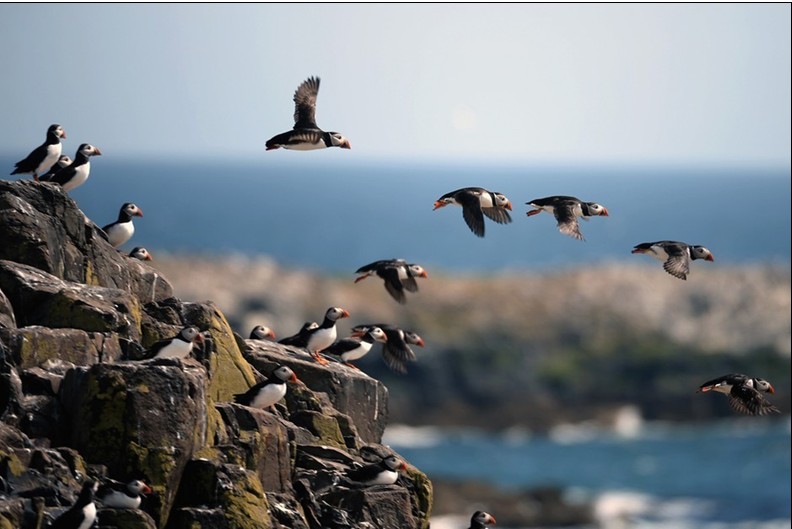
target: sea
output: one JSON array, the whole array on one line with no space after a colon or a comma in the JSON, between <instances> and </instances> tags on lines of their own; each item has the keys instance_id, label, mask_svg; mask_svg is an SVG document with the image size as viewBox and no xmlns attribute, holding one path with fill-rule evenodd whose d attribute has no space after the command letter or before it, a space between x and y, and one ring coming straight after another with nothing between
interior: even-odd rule
<instances>
[{"instance_id":1,"label":"sea","mask_svg":"<svg viewBox=\"0 0 792 529\"><path fill-rule=\"evenodd\" d=\"M790 263L790 168L567 165L498 164L399 160L357 160L353 151L332 150L317 152L272 151L257 158L221 160L117 158L107 152L93 159L89 182L70 193L84 213L100 227L115 220L122 203L134 202L144 211L144 218L135 219L136 234L125 247L143 246L155 253L219 256L266 256L284 265L333 274L350 274L359 267L377 259L403 258L435 271L466 274L485 274L525 270L554 270L619 262L660 265L645 255L630 255L637 243L661 240L676 240L707 246L715 256L715 263L695 263L693 269L753 263ZM459 207L451 206L433 211L434 201L447 192L472 185L504 193L513 203L513 223L502 226L486 220L486 235L482 240L468 230ZM527 218L527 201L552 195L570 195L605 205L611 215L580 222L584 242L559 234L553 217L546 213ZM0 162L10 172L16 157L5 155Z\"/></svg>"}]
</instances>

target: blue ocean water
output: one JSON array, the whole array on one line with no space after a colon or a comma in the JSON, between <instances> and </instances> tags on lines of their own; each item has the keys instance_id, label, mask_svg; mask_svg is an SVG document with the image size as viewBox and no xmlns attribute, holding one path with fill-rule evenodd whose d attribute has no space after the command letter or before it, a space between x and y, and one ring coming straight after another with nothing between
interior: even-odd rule
<instances>
[{"instance_id":1,"label":"blue ocean water","mask_svg":"<svg viewBox=\"0 0 792 529\"><path fill-rule=\"evenodd\" d=\"M430 268L466 272L489 272L510 269L548 269L622 260L650 264L649 257L629 254L636 243L665 239L680 240L709 247L716 257L715 266L761 262L790 262L790 170L617 167L457 165L408 161L361 161L348 157L278 151L247 161L143 160L114 158L108 153L93 160L90 180L71 194L86 215L101 226L114 220L122 202L136 202L146 215L135 222L136 234L126 247L142 245L154 252L267 255L286 265L303 267L333 273L347 273L375 259L402 257ZM514 204L513 223L503 226L486 221L486 237L480 240L467 229L458 206L432 211L433 201L446 192L466 186L480 186L505 193ZM526 201L559 193L605 204L611 215L580 223L585 243L559 234L553 218L546 213L528 218ZM13 167L13 157L0 157L0 166Z\"/></svg>"},{"instance_id":2,"label":"blue ocean water","mask_svg":"<svg viewBox=\"0 0 792 529\"><path fill-rule=\"evenodd\" d=\"M423 430L386 432L385 442L432 478L481 480L507 489L551 485L559 486L588 499L639 496L646 499L642 508L632 513L630 527L749 528L772 522L768 527L790 527L790 423L788 418L741 419L698 425L646 424L636 435L626 436L584 428L576 432L539 437L511 433L497 434L457 431Z\"/></svg>"}]
</instances>

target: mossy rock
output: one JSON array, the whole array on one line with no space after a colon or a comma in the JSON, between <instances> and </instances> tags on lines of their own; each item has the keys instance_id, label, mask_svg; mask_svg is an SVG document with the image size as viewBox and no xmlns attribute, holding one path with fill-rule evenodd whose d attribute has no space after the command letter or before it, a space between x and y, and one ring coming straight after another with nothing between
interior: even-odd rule
<instances>
[{"instance_id":1,"label":"mossy rock","mask_svg":"<svg viewBox=\"0 0 792 529\"><path fill-rule=\"evenodd\" d=\"M404 476L411 481L413 485L412 489L413 499L413 503L417 511L416 516L420 521L420 529L429 529L429 520L433 503L433 487L431 482L425 474L414 467L409 466Z\"/></svg>"},{"instance_id":2,"label":"mossy rock","mask_svg":"<svg viewBox=\"0 0 792 529\"><path fill-rule=\"evenodd\" d=\"M307 410L303 410L291 414L290 419L295 425L300 426L307 429L321 441L322 443L339 448L346 448L346 444L338 422L336 418L324 415L318 412Z\"/></svg>"}]
</instances>

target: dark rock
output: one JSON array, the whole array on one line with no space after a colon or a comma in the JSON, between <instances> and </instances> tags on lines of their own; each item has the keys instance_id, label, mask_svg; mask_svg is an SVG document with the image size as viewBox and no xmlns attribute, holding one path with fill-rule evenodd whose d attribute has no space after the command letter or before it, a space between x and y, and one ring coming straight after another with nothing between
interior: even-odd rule
<instances>
[{"instance_id":1,"label":"dark rock","mask_svg":"<svg viewBox=\"0 0 792 529\"><path fill-rule=\"evenodd\" d=\"M349 490L337 489L323 496L323 502L325 506L322 519L324 523L357 528L364 527L363 523L368 523L371 529L390 529L395 528L416 529L420 527L419 522L413 517L410 496L406 490L393 486L377 486L364 489Z\"/></svg>"},{"instance_id":2,"label":"dark rock","mask_svg":"<svg viewBox=\"0 0 792 529\"><path fill-rule=\"evenodd\" d=\"M88 332L74 328L49 328L34 325L17 329L0 329L0 335L16 365L23 369L40 366L49 360L59 360L80 365L89 365L100 362L113 362L123 357L117 333Z\"/></svg>"},{"instance_id":3,"label":"dark rock","mask_svg":"<svg viewBox=\"0 0 792 529\"><path fill-rule=\"evenodd\" d=\"M1 289L0 290L0 328L16 328L16 323L14 313L10 302Z\"/></svg>"},{"instance_id":4,"label":"dark rock","mask_svg":"<svg viewBox=\"0 0 792 529\"><path fill-rule=\"evenodd\" d=\"M138 509L113 509L101 508L97 510L98 524L99 529L157 529L157 526L153 518L143 511Z\"/></svg>"}]
</instances>

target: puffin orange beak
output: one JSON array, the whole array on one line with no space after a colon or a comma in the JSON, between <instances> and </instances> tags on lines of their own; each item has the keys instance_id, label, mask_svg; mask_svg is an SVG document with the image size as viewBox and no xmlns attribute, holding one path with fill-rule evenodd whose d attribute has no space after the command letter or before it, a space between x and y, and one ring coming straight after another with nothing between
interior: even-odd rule
<instances>
[{"instance_id":1,"label":"puffin orange beak","mask_svg":"<svg viewBox=\"0 0 792 529\"><path fill-rule=\"evenodd\" d=\"M496 524L496 520L494 516L490 515L489 515L487 523L494 524Z\"/></svg>"},{"instance_id":2,"label":"puffin orange beak","mask_svg":"<svg viewBox=\"0 0 792 529\"><path fill-rule=\"evenodd\" d=\"M360 330L356 330L358 331L353 331L351 334L352 337L360 337L364 335L366 333Z\"/></svg>"},{"instance_id":3,"label":"puffin orange beak","mask_svg":"<svg viewBox=\"0 0 792 529\"><path fill-rule=\"evenodd\" d=\"M526 211L526 215L530 217L531 216L539 214L542 210L540 209L534 209L527 212Z\"/></svg>"},{"instance_id":4,"label":"puffin orange beak","mask_svg":"<svg viewBox=\"0 0 792 529\"><path fill-rule=\"evenodd\" d=\"M704 259L708 261L713 261L714 263L714 256L711 254Z\"/></svg>"},{"instance_id":5,"label":"puffin orange beak","mask_svg":"<svg viewBox=\"0 0 792 529\"><path fill-rule=\"evenodd\" d=\"M289 382L294 383L298 383L301 381L297 378L296 374L293 373L291 377L289 378Z\"/></svg>"},{"instance_id":6,"label":"puffin orange beak","mask_svg":"<svg viewBox=\"0 0 792 529\"><path fill-rule=\"evenodd\" d=\"M274 340L276 337L276 336L275 332L270 329L266 336L267 336Z\"/></svg>"},{"instance_id":7,"label":"puffin orange beak","mask_svg":"<svg viewBox=\"0 0 792 529\"><path fill-rule=\"evenodd\" d=\"M512 211L512 207L511 202L507 202L504 207L508 210L511 211Z\"/></svg>"},{"instance_id":8,"label":"puffin orange beak","mask_svg":"<svg viewBox=\"0 0 792 529\"><path fill-rule=\"evenodd\" d=\"M713 388L710 386L705 386L707 387L702 387L697 390L697 392L707 392L711 390Z\"/></svg>"},{"instance_id":9,"label":"puffin orange beak","mask_svg":"<svg viewBox=\"0 0 792 529\"><path fill-rule=\"evenodd\" d=\"M603 207L603 212L602 210L601 216L609 216L609 213L607 209Z\"/></svg>"},{"instance_id":10,"label":"puffin orange beak","mask_svg":"<svg viewBox=\"0 0 792 529\"><path fill-rule=\"evenodd\" d=\"M423 271L419 276L419 277L424 278L428 278L428 273L425 271Z\"/></svg>"},{"instance_id":11,"label":"puffin orange beak","mask_svg":"<svg viewBox=\"0 0 792 529\"><path fill-rule=\"evenodd\" d=\"M136 216L143 217L143 213L141 209L139 208L138 207L138 212L134 215Z\"/></svg>"},{"instance_id":12,"label":"puffin orange beak","mask_svg":"<svg viewBox=\"0 0 792 529\"><path fill-rule=\"evenodd\" d=\"M144 259L145 260L151 261L154 259L149 251Z\"/></svg>"},{"instance_id":13,"label":"puffin orange beak","mask_svg":"<svg viewBox=\"0 0 792 529\"><path fill-rule=\"evenodd\" d=\"M65 138L64 139L68 136L66 136L66 132L64 129L62 132L61 138Z\"/></svg>"},{"instance_id":14,"label":"puffin orange beak","mask_svg":"<svg viewBox=\"0 0 792 529\"><path fill-rule=\"evenodd\" d=\"M407 464L403 461L402 461L398 468L401 470L406 471L407 469Z\"/></svg>"},{"instance_id":15,"label":"puffin orange beak","mask_svg":"<svg viewBox=\"0 0 792 529\"><path fill-rule=\"evenodd\" d=\"M203 334L203 333L198 332L200 333L196 336L196 341L202 343L206 342L205 341L205 338Z\"/></svg>"},{"instance_id":16,"label":"puffin orange beak","mask_svg":"<svg viewBox=\"0 0 792 529\"><path fill-rule=\"evenodd\" d=\"M424 347L424 343L423 339L419 339L417 343L415 344L421 347Z\"/></svg>"},{"instance_id":17,"label":"puffin orange beak","mask_svg":"<svg viewBox=\"0 0 792 529\"><path fill-rule=\"evenodd\" d=\"M339 146L342 148L345 149L351 149L351 145L349 141L347 140Z\"/></svg>"},{"instance_id":18,"label":"puffin orange beak","mask_svg":"<svg viewBox=\"0 0 792 529\"><path fill-rule=\"evenodd\" d=\"M141 492L145 494L150 494L153 492L151 488L147 485L145 483Z\"/></svg>"},{"instance_id":19,"label":"puffin orange beak","mask_svg":"<svg viewBox=\"0 0 792 529\"><path fill-rule=\"evenodd\" d=\"M342 313L341 318L346 318L350 317L350 314L347 310L343 309L342 308Z\"/></svg>"},{"instance_id":20,"label":"puffin orange beak","mask_svg":"<svg viewBox=\"0 0 792 529\"><path fill-rule=\"evenodd\" d=\"M640 249L636 248L631 251L632 254L645 253L645 250Z\"/></svg>"},{"instance_id":21,"label":"puffin orange beak","mask_svg":"<svg viewBox=\"0 0 792 529\"><path fill-rule=\"evenodd\" d=\"M433 211L434 210L435 210L443 207L447 205L447 203L439 200L434 203Z\"/></svg>"},{"instance_id":22,"label":"puffin orange beak","mask_svg":"<svg viewBox=\"0 0 792 529\"><path fill-rule=\"evenodd\" d=\"M97 149L95 146L95 149L94 156L101 156L102 154L101 152L98 147Z\"/></svg>"},{"instance_id":23,"label":"puffin orange beak","mask_svg":"<svg viewBox=\"0 0 792 529\"><path fill-rule=\"evenodd\" d=\"M776 393L775 392L775 391L772 385L769 385L768 392L772 394Z\"/></svg>"}]
</instances>

